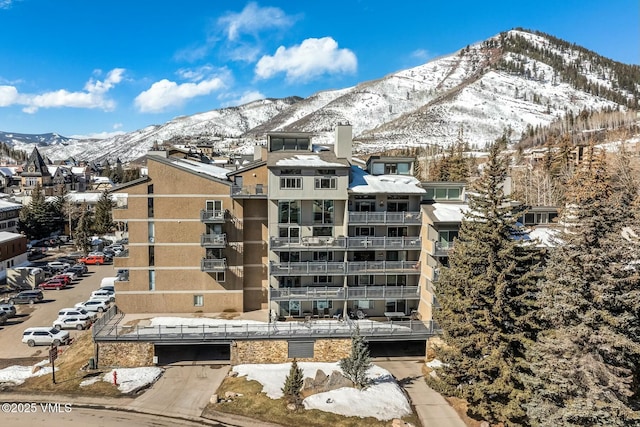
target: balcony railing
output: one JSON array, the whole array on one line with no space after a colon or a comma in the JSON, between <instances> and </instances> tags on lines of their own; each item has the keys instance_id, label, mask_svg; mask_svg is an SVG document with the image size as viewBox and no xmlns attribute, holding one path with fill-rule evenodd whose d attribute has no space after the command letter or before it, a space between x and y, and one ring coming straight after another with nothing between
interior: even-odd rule
<instances>
[{"instance_id":1,"label":"balcony railing","mask_svg":"<svg viewBox=\"0 0 640 427\"><path fill-rule=\"evenodd\" d=\"M266 198L268 194L268 187L263 185L249 185L245 186L231 185L231 196L238 198Z\"/></svg>"},{"instance_id":2,"label":"balcony railing","mask_svg":"<svg viewBox=\"0 0 640 427\"><path fill-rule=\"evenodd\" d=\"M201 210L200 215L200 220L203 222L209 222L220 223L225 221L225 210Z\"/></svg>"},{"instance_id":3,"label":"balcony railing","mask_svg":"<svg viewBox=\"0 0 640 427\"><path fill-rule=\"evenodd\" d=\"M328 275L344 275L373 274L420 274L420 265L419 261L372 261L356 262L352 261L348 262L325 262L309 261L307 262L298 262L280 263L272 262L270 265L270 274L274 276L279 276Z\"/></svg>"},{"instance_id":4,"label":"balcony railing","mask_svg":"<svg viewBox=\"0 0 640 427\"><path fill-rule=\"evenodd\" d=\"M201 261L201 271L208 272L218 272L225 271L227 267L225 258L219 259L203 258Z\"/></svg>"},{"instance_id":5,"label":"balcony railing","mask_svg":"<svg viewBox=\"0 0 640 427\"><path fill-rule=\"evenodd\" d=\"M304 237L271 237L270 240L271 249L286 248L295 248L300 249L307 248L311 248L315 249L320 248L344 248L346 245L346 237L338 237L336 238L328 236L306 236Z\"/></svg>"},{"instance_id":6,"label":"balcony railing","mask_svg":"<svg viewBox=\"0 0 640 427\"><path fill-rule=\"evenodd\" d=\"M414 249L421 250L421 239L418 237L364 237L349 237L347 243L347 249L367 249L369 248L374 249L382 248L380 249Z\"/></svg>"},{"instance_id":7,"label":"balcony railing","mask_svg":"<svg viewBox=\"0 0 640 427\"><path fill-rule=\"evenodd\" d=\"M201 234L201 246L206 247L222 247L226 246L227 241L226 240L226 234L222 233L223 234Z\"/></svg>"},{"instance_id":8,"label":"balcony railing","mask_svg":"<svg viewBox=\"0 0 640 427\"><path fill-rule=\"evenodd\" d=\"M347 287L312 287L270 288L270 301L300 300L316 300L320 299L333 300L353 300L376 299L380 300L391 299L419 299L419 287L415 286L369 286Z\"/></svg>"},{"instance_id":9,"label":"balcony railing","mask_svg":"<svg viewBox=\"0 0 640 427\"><path fill-rule=\"evenodd\" d=\"M437 256L448 256L449 251L453 248L454 244L453 240L450 242L436 242L435 244L435 248L434 255Z\"/></svg>"},{"instance_id":10,"label":"balcony railing","mask_svg":"<svg viewBox=\"0 0 640 427\"><path fill-rule=\"evenodd\" d=\"M383 212L349 212L349 223L352 224L421 224L421 212L389 212L385 211Z\"/></svg>"}]
</instances>

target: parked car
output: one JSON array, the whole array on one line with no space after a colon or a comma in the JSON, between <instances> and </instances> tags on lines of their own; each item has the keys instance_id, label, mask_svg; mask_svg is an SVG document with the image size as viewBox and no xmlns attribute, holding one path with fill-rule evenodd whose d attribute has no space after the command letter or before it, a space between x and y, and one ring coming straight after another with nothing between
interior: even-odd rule
<instances>
[{"instance_id":1,"label":"parked car","mask_svg":"<svg viewBox=\"0 0 640 427\"><path fill-rule=\"evenodd\" d=\"M60 317L53 322L53 327L58 330L67 329L73 329L82 330L90 327L92 323L91 319L87 316L63 316L65 317Z\"/></svg>"},{"instance_id":2,"label":"parked car","mask_svg":"<svg viewBox=\"0 0 640 427\"><path fill-rule=\"evenodd\" d=\"M32 327L26 329L23 334L22 341L32 347L36 345L55 345L68 344L70 339L69 332L59 330L55 328L47 327Z\"/></svg>"},{"instance_id":3,"label":"parked car","mask_svg":"<svg viewBox=\"0 0 640 427\"><path fill-rule=\"evenodd\" d=\"M115 293L116 292L105 289L100 289L92 292L90 296L90 299L99 299L97 300L103 299L107 300L111 302L115 301Z\"/></svg>"},{"instance_id":4,"label":"parked car","mask_svg":"<svg viewBox=\"0 0 640 427\"><path fill-rule=\"evenodd\" d=\"M108 291L109 292L113 294L115 294L115 287L114 285L110 285L106 284L108 285L101 285L99 289L100 290Z\"/></svg>"},{"instance_id":5,"label":"parked car","mask_svg":"<svg viewBox=\"0 0 640 427\"><path fill-rule=\"evenodd\" d=\"M49 280L41 283L37 286L41 289L44 290L50 289L59 290L63 289L67 287L67 283L62 279L51 279Z\"/></svg>"},{"instance_id":6,"label":"parked car","mask_svg":"<svg viewBox=\"0 0 640 427\"><path fill-rule=\"evenodd\" d=\"M73 278L65 272L54 276L49 280L57 279L58 280L62 280L68 285L71 283Z\"/></svg>"},{"instance_id":7,"label":"parked car","mask_svg":"<svg viewBox=\"0 0 640 427\"><path fill-rule=\"evenodd\" d=\"M0 304L0 312L2 312L6 313L9 317L13 317L15 316L17 311L15 306L13 304L9 304L3 303L4 304Z\"/></svg>"},{"instance_id":8,"label":"parked car","mask_svg":"<svg viewBox=\"0 0 640 427\"><path fill-rule=\"evenodd\" d=\"M104 257L106 261L111 261L113 258L114 257L110 254L103 251L94 251L87 254L90 255L98 256L102 256Z\"/></svg>"},{"instance_id":9,"label":"parked car","mask_svg":"<svg viewBox=\"0 0 640 427\"><path fill-rule=\"evenodd\" d=\"M76 265L71 267L64 273L66 274L71 272L72 274L73 272L76 278L82 278L80 277L84 276L85 272L82 268Z\"/></svg>"},{"instance_id":10,"label":"parked car","mask_svg":"<svg viewBox=\"0 0 640 427\"><path fill-rule=\"evenodd\" d=\"M81 272L82 274L86 274L88 271L88 269L86 265L81 263L77 263L70 267L70 270L76 271L76 270Z\"/></svg>"},{"instance_id":11,"label":"parked car","mask_svg":"<svg viewBox=\"0 0 640 427\"><path fill-rule=\"evenodd\" d=\"M104 255L92 255L90 254L85 257L78 259L78 262L85 264L92 265L98 265L105 264L105 259Z\"/></svg>"},{"instance_id":12,"label":"parked car","mask_svg":"<svg viewBox=\"0 0 640 427\"><path fill-rule=\"evenodd\" d=\"M122 238L124 239L120 239L115 242L117 244L123 244L121 245L127 244L129 243L129 239L127 238Z\"/></svg>"},{"instance_id":13,"label":"parked car","mask_svg":"<svg viewBox=\"0 0 640 427\"><path fill-rule=\"evenodd\" d=\"M67 262L57 261L52 261L47 264L50 269L59 271L68 269L71 265Z\"/></svg>"},{"instance_id":14,"label":"parked car","mask_svg":"<svg viewBox=\"0 0 640 427\"><path fill-rule=\"evenodd\" d=\"M9 298L9 302L13 304L31 304L42 301L44 298L43 294L41 290L31 290L27 291L23 291Z\"/></svg>"},{"instance_id":15,"label":"parked car","mask_svg":"<svg viewBox=\"0 0 640 427\"><path fill-rule=\"evenodd\" d=\"M71 269L67 269L65 272L60 274L54 277L68 277L70 282L78 278L78 276L75 272L70 270Z\"/></svg>"},{"instance_id":16,"label":"parked car","mask_svg":"<svg viewBox=\"0 0 640 427\"><path fill-rule=\"evenodd\" d=\"M93 311L88 311L83 308L62 308L58 313L58 318L80 316L85 316L89 318L93 323L97 318L97 312Z\"/></svg>"},{"instance_id":17,"label":"parked car","mask_svg":"<svg viewBox=\"0 0 640 427\"><path fill-rule=\"evenodd\" d=\"M78 308L82 308L88 311L93 312L97 312L101 313L107 310L109 305L109 300L95 300L91 299L84 302L77 303L74 307Z\"/></svg>"}]
</instances>

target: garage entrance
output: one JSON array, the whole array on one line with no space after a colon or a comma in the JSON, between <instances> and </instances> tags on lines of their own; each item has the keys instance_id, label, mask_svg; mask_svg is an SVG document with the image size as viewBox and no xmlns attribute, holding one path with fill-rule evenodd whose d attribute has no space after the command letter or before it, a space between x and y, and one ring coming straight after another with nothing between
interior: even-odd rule
<instances>
[{"instance_id":1,"label":"garage entrance","mask_svg":"<svg viewBox=\"0 0 640 427\"><path fill-rule=\"evenodd\" d=\"M172 345L155 345L155 353L158 365L199 365L226 364L230 364L230 343L224 344Z\"/></svg>"},{"instance_id":2,"label":"garage entrance","mask_svg":"<svg viewBox=\"0 0 640 427\"><path fill-rule=\"evenodd\" d=\"M369 346L370 356L373 358L383 358L387 357L391 358L396 357L426 357L426 340L417 340L415 341L368 341Z\"/></svg>"}]
</instances>

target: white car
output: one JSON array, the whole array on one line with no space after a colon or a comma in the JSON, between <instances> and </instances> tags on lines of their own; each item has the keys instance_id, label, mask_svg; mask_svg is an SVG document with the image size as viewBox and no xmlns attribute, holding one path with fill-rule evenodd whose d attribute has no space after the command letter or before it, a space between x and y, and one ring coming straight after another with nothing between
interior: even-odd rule
<instances>
[{"instance_id":1,"label":"white car","mask_svg":"<svg viewBox=\"0 0 640 427\"><path fill-rule=\"evenodd\" d=\"M36 345L55 345L68 344L70 339L69 332L65 331L61 331L55 328L45 327L32 327L26 329L23 334L22 342L28 344L28 346L32 347Z\"/></svg>"},{"instance_id":2,"label":"white car","mask_svg":"<svg viewBox=\"0 0 640 427\"><path fill-rule=\"evenodd\" d=\"M67 271L63 273L60 273L60 275L67 276L71 279L71 281L78 279L76 278L78 277L76 273L72 271Z\"/></svg>"},{"instance_id":3,"label":"white car","mask_svg":"<svg viewBox=\"0 0 640 427\"><path fill-rule=\"evenodd\" d=\"M66 316L60 317L53 322L53 327L58 330L67 329L72 329L83 330L91 326L92 322L88 316Z\"/></svg>"},{"instance_id":4,"label":"white car","mask_svg":"<svg viewBox=\"0 0 640 427\"><path fill-rule=\"evenodd\" d=\"M97 319L98 315L97 312L88 311L82 308L62 308L58 313L58 318L68 317L81 316L87 316L93 323Z\"/></svg>"},{"instance_id":5,"label":"white car","mask_svg":"<svg viewBox=\"0 0 640 427\"><path fill-rule=\"evenodd\" d=\"M90 312L97 312L101 313L107 310L109 304L108 300L92 300L94 299L83 302L78 303L74 306L77 308L82 308Z\"/></svg>"},{"instance_id":6,"label":"white car","mask_svg":"<svg viewBox=\"0 0 640 427\"><path fill-rule=\"evenodd\" d=\"M115 293L111 291L104 289L100 289L92 292L90 298L91 299L106 300L110 302L114 302L115 300Z\"/></svg>"},{"instance_id":7,"label":"white car","mask_svg":"<svg viewBox=\"0 0 640 427\"><path fill-rule=\"evenodd\" d=\"M71 264L59 261L53 261L47 263L48 267L52 269L53 270L65 270L69 268Z\"/></svg>"}]
</instances>

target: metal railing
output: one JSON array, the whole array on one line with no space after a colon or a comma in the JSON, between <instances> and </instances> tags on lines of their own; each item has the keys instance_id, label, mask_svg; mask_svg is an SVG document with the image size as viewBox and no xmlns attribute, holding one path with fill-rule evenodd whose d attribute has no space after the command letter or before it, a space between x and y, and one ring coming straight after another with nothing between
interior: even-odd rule
<instances>
[{"instance_id":1,"label":"metal railing","mask_svg":"<svg viewBox=\"0 0 640 427\"><path fill-rule=\"evenodd\" d=\"M306 261L308 262L292 262L284 263L270 262L270 275L320 275L345 274L350 275L370 273L389 273L420 274L420 265L419 261L369 261L329 262Z\"/></svg>"},{"instance_id":2,"label":"metal railing","mask_svg":"<svg viewBox=\"0 0 640 427\"><path fill-rule=\"evenodd\" d=\"M239 339L251 339L258 340L292 338L348 338L352 336L357 323L361 336L383 340L411 339L416 340L425 339L442 332L433 321L424 322L419 320L379 322L370 320L349 321L326 320L309 320L298 322L278 322L259 324L239 324L228 323L217 325L211 325L203 324L198 326L186 325L128 326L120 326L116 324L109 328L94 329L94 340L98 342L103 341L180 342L204 342L229 341Z\"/></svg>"},{"instance_id":3,"label":"metal railing","mask_svg":"<svg viewBox=\"0 0 640 427\"><path fill-rule=\"evenodd\" d=\"M227 241L226 238L226 234L222 233L223 234L205 234L207 233L201 235L201 246L226 246Z\"/></svg>"},{"instance_id":4,"label":"metal railing","mask_svg":"<svg viewBox=\"0 0 640 427\"><path fill-rule=\"evenodd\" d=\"M435 244L435 248L434 255L439 256L448 256L449 251L453 248L454 244L453 240L452 242L436 242Z\"/></svg>"},{"instance_id":5,"label":"metal railing","mask_svg":"<svg viewBox=\"0 0 640 427\"><path fill-rule=\"evenodd\" d=\"M213 272L224 271L227 267L226 262L226 258L221 259L203 258L201 261L201 271L209 272Z\"/></svg>"},{"instance_id":6,"label":"metal railing","mask_svg":"<svg viewBox=\"0 0 640 427\"><path fill-rule=\"evenodd\" d=\"M314 248L342 248L346 247L346 237L338 237L336 238L328 236L307 236L303 237L270 237L270 244L272 249L281 248L305 248L309 247Z\"/></svg>"},{"instance_id":7,"label":"metal railing","mask_svg":"<svg viewBox=\"0 0 640 427\"><path fill-rule=\"evenodd\" d=\"M349 237L347 241L347 249L354 249L381 248L388 249L421 249L421 241L420 237Z\"/></svg>"},{"instance_id":8,"label":"metal railing","mask_svg":"<svg viewBox=\"0 0 640 427\"><path fill-rule=\"evenodd\" d=\"M421 224L421 212L386 212L388 211L380 212L351 212L349 214L349 223L352 224Z\"/></svg>"},{"instance_id":9,"label":"metal railing","mask_svg":"<svg viewBox=\"0 0 640 427\"><path fill-rule=\"evenodd\" d=\"M419 299L419 286L367 286L349 287L317 286L313 287L270 288L269 298L273 301L296 300L315 300L319 299L336 300L393 299Z\"/></svg>"},{"instance_id":10,"label":"metal railing","mask_svg":"<svg viewBox=\"0 0 640 427\"><path fill-rule=\"evenodd\" d=\"M92 333L93 337L94 337L104 330L109 323L118 323L116 322L111 322L114 317L118 316L120 320L124 315L118 308L114 303L108 310L104 312L102 316L95 321L92 325Z\"/></svg>"},{"instance_id":11,"label":"metal railing","mask_svg":"<svg viewBox=\"0 0 640 427\"><path fill-rule=\"evenodd\" d=\"M268 194L268 186L264 185L249 185L245 186L231 185L231 197L247 197L266 198Z\"/></svg>"},{"instance_id":12,"label":"metal railing","mask_svg":"<svg viewBox=\"0 0 640 427\"><path fill-rule=\"evenodd\" d=\"M200 215L200 220L204 222L225 222L225 210L201 210Z\"/></svg>"}]
</instances>

